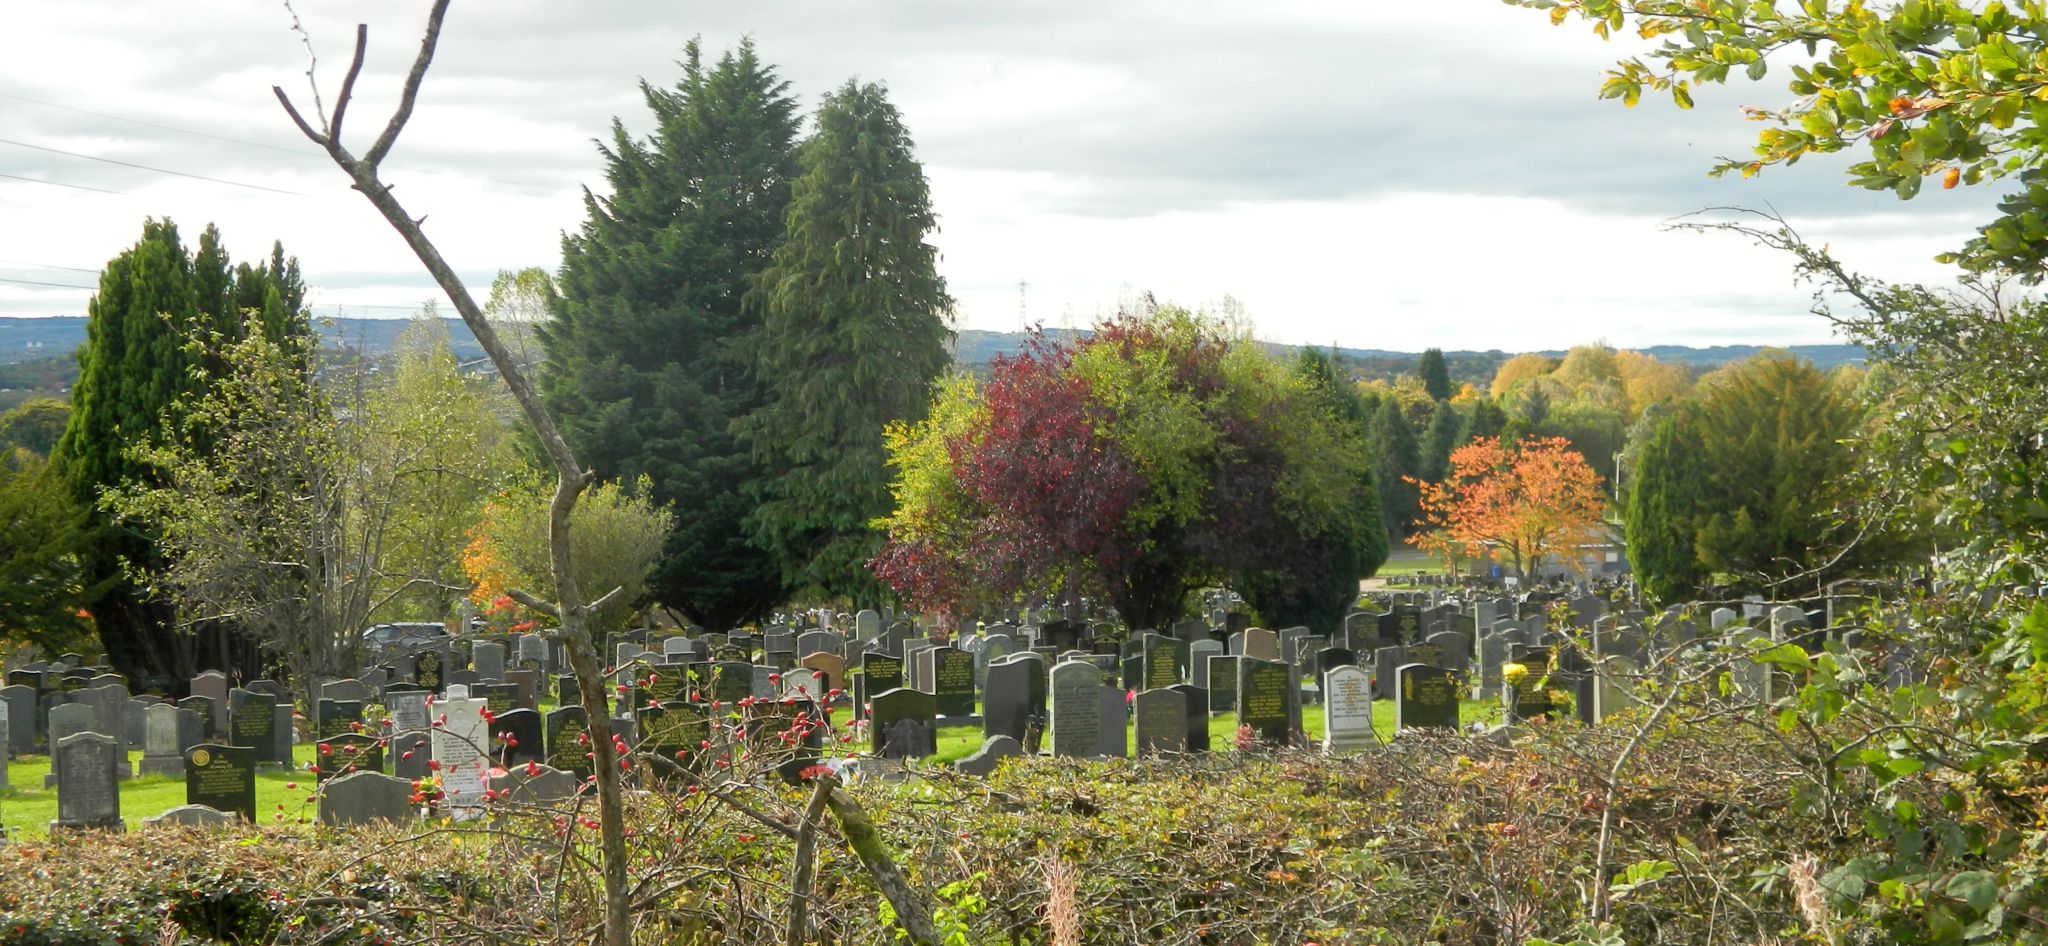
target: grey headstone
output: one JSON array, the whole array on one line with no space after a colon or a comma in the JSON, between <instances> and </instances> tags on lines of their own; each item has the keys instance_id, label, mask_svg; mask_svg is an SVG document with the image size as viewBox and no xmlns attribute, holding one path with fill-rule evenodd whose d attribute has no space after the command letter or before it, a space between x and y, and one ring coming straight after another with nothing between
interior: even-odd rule
<instances>
[{"instance_id":1,"label":"grey headstone","mask_svg":"<svg viewBox=\"0 0 2048 946\"><path fill-rule=\"evenodd\" d=\"M140 774L174 776L183 774L185 770L185 752L205 742L205 721L198 712L168 704L159 704L146 710L144 754L141 761Z\"/></svg>"},{"instance_id":2,"label":"grey headstone","mask_svg":"<svg viewBox=\"0 0 2048 946\"><path fill-rule=\"evenodd\" d=\"M205 671L192 678L190 685L190 695L207 697L211 700L212 716L208 720L209 734L222 734L226 731L229 683L226 675L219 671Z\"/></svg>"},{"instance_id":3,"label":"grey headstone","mask_svg":"<svg viewBox=\"0 0 2048 946\"><path fill-rule=\"evenodd\" d=\"M58 819L50 825L52 829L123 829L115 764L122 751L114 738L94 732L76 732L57 740L53 761L53 774L57 776Z\"/></svg>"},{"instance_id":4,"label":"grey headstone","mask_svg":"<svg viewBox=\"0 0 2048 946\"><path fill-rule=\"evenodd\" d=\"M6 747L13 754L29 754L34 752L38 745L37 732L37 693L34 688L23 685L10 685L0 689L0 699L8 708L7 727L5 731Z\"/></svg>"},{"instance_id":5,"label":"grey headstone","mask_svg":"<svg viewBox=\"0 0 2048 946\"><path fill-rule=\"evenodd\" d=\"M1160 688L1137 693L1134 703L1136 752L1141 755L1184 752L1188 750L1187 709L1187 697L1177 690Z\"/></svg>"},{"instance_id":6,"label":"grey headstone","mask_svg":"<svg viewBox=\"0 0 2048 946\"><path fill-rule=\"evenodd\" d=\"M142 825L145 829L161 827L218 827L231 825L240 820L237 815L219 810L205 805L189 804L172 808L154 817L144 819Z\"/></svg>"},{"instance_id":7,"label":"grey headstone","mask_svg":"<svg viewBox=\"0 0 2048 946\"><path fill-rule=\"evenodd\" d=\"M1051 751L1053 755L1083 757L1097 754L1101 741L1100 705L1097 692L1101 687L1101 670L1092 663L1069 661L1054 667L1050 675L1050 695L1051 707L1048 732Z\"/></svg>"},{"instance_id":8,"label":"grey headstone","mask_svg":"<svg viewBox=\"0 0 2048 946\"><path fill-rule=\"evenodd\" d=\"M580 779L575 775L542 764L516 766L507 770L506 774L491 778L491 788L500 795L502 804L554 809L575 798L580 788Z\"/></svg>"},{"instance_id":9,"label":"grey headstone","mask_svg":"<svg viewBox=\"0 0 2048 946\"><path fill-rule=\"evenodd\" d=\"M370 825L380 822L403 823L413 820L418 812L411 799L413 787L409 780L374 772L363 771L341 776L324 782L320 787L319 822L329 825Z\"/></svg>"},{"instance_id":10,"label":"grey headstone","mask_svg":"<svg viewBox=\"0 0 2048 946\"><path fill-rule=\"evenodd\" d=\"M1099 740L1096 749L1096 755L1112 758L1127 758L1130 753L1129 722L1131 708L1126 691L1111 686L1099 686L1096 691Z\"/></svg>"},{"instance_id":11,"label":"grey headstone","mask_svg":"<svg viewBox=\"0 0 2048 946\"><path fill-rule=\"evenodd\" d=\"M482 682L502 682L506 671L507 649L503 643L493 641L479 642L473 647L471 659L473 668Z\"/></svg>"},{"instance_id":12,"label":"grey headstone","mask_svg":"<svg viewBox=\"0 0 2048 946\"><path fill-rule=\"evenodd\" d=\"M1022 757L1023 753L1020 743L1008 736L998 735L987 738L978 751L954 763L954 768L962 773L975 776L986 776L993 773L1002 758Z\"/></svg>"}]
</instances>

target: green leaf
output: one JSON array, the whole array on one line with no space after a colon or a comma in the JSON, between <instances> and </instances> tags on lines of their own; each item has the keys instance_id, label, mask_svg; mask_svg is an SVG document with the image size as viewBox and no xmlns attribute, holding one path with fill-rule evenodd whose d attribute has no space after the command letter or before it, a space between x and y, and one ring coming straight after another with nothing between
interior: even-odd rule
<instances>
[{"instance_id":1,"label":"green leaf","mask_svg":"<svg viewBox=\"0 0 2048 946\"><path fill-rule=\"evenodd\" d=\"M1947 895L1965 901L1975 912L1982 913L1986 911L1996 902L1999 889L1996 877L1988 871L1964 871L1951 879L1946 889Z\"/></svg>"},{"instance_id":2,"label":"green leaf","mask_svg":"<svg viewBox=\"0 0 2048 946\"><path fill-rule=\"evenodd\" d=\"M1861 858L1848 862L1819 878L1820 886L1841 903L1850 903L1862 898L1867 881L1868 866Z\"/></svg>"},{"instance_id":3,"label":"green leaf","mask_svg":"<svg viewBox=\"0 0 2048 946\"><path fill-rule=\"evenodd\" d=\"M1747 68L1747 77L1751 80L1760 80L1765 77L1767 70L1767 62L1762 58L1758 58L1750 63Z\"/></svg>"},{"instance_id":4,"label":"green leaf","mask_svg":"<svg viewBox=\"0 0 2048 946\"><path fill-rule=\"evenodd\" d=\"M1755 658L1756 662L1780 668L1790 672L1802 673L1811 670L1812 664L1811 659L1804 649L1795 644L1786 643L1771 647L1757 654Z\"/></svg>"},{"instance_id":5,"label":"green leaf","mask_svg":"<svg viewBox=\"0 0 2048 946\"><path fill-rule=\"evenodd\" d=\"M2017 91L1999 96L1989 113L1988 119L1994 128L2004 129L2012 127L2025 105L2025 96Z\"/></svg>"}]
</instances>

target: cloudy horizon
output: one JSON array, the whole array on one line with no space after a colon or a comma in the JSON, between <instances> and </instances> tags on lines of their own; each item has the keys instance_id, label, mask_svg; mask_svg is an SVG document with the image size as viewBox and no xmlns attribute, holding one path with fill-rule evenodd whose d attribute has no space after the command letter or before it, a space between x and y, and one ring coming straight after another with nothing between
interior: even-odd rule
<instances>
[{"instance_id":1,"label":"cloudy horizon","mask_svg":"<svg viewBox=\"0 0 2048 946\"><path fill-rule=\"evenodd\" d=\"M823 6L778 0L741 5L620 2L575 9L526 1L454 5L417 109L384 175L478 295L498 269L558 266L560 236L583 221L581 188L603 183L595 145L615 116L636 134L648 130L637 82L672 85L684 42L700 36L710 58L750 36L806 109L849 76L885 82L918 144L941 225L934 237L962 328L1006 331L1027 323L1082 327L1140 292L1198 307L1236 298L1263 339L1391 350L1557 349L1598 339L1621 346L1832 342L1786 258L1730 235L1669 232L1665 221L1710 206L1770 207L1857 269L1897 281L1948 282L1953 271L1931 261L1989 218L1996 188L1931 191L1913 202L1845 187L1841 160L1814 159L1746 181L1705 176L1717 156L1745 153L1756 126L1740 121L1738 105L1782 103L1782 79L1705 90L1692 113L1651 102L1631 111L1595 98L1602 70L1626 49L1490 0L1371 5L1305 0L1257 4L1056 0L1023 8L960 8L934 0ZM306 48L282 3L203 0L173 6L27 0L0 44L0 256L0 315L82 315L95 268L136 240L144 216L171 216L190 238L213 221L238 259L263 255L276 239L302 261L316 314L401 317L439 294L403 244L288 121L269 92L277 84L308 108ZM377 0L336 12L298 4L330 105L358 19L370 25L370 54L347 134L358 152L380 130L417 43L425 5Z\"/></svg>"}]
</instances>

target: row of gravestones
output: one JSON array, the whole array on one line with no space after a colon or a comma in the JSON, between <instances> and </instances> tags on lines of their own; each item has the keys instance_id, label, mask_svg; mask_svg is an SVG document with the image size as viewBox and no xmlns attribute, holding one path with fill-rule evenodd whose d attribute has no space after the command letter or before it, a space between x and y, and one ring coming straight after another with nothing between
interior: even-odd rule
<instances>
[{"instance_id":1,"label":"row of gravestones","mask_svg":"<svg viewBox=\"0 0 2048 946\"><path fill-rule=\"evenodd\" d=\"M144 824L203 825L255 820L258 755L254 748L201 743L186 750L182 757L187 803L148 820ZM64 737L53 754L53 767L58 773L58 818L50 826L52 830L123 830L117 770L124 757L113 738L89 731ZM418 816L423 798L415 781L368 771L344 774L322 784L317 791L319 821L334 826L406 821ZM576 796L581 782L572 774L537 764L480 776L477 789L463 796L473 801L489 797L508 805L555 807Z\"/></svg>"}]
</instances>

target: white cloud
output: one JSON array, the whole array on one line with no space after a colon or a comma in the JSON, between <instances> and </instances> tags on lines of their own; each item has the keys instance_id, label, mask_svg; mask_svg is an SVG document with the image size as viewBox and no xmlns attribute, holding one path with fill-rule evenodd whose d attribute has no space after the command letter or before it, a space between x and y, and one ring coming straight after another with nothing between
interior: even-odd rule
<instances>
[{"instance_id":1,"label":"white cloud","mask_svg":"<svg viewBox=\"0 0 2048 946\"><path fill-rule=\"evenodd\" d=\"M933 180L943 264L967 327L1014 328L1022 280L1033 320L1086 322L1138 289L1195 304L1234 294L1271 339L1382 348L1555 348L1598 337L1618 344L1815 341L1827 337L1783 259L1730 238L1663 233L1661 219L1713 204L1771 205L1856 265L1894 279L1946 279L1928 258L1959 243L1988 212L1991 193L1930 194L1910 205L1842 187L1841 160L1815 160L1747 182L1705 180L1715 155L1741 152L1754 128L1736 119L1734 105L1782 99L1774 83L1705 90L1692 114L1656 104L1628 112L1593 96L1604 65L1627 51L1487 0L1406 3L1306 0L1245 4L1175 0L1061 0L1013 5L906 0L884 4L635 0L586 5L466 0L456 6L414 119L387 175L458 269L483 281L496 269L556 263L561 232L581 222L580 186L603 180L591 139L606 134L613 115L645 129L636 80L672 83L683 42L701 33L711 54L750 34L807 106L850 74L890 84ZM0 42L0 93L232 139L208 138L0 97L0 137L296 192L291 198L0 145L0 172L122 191L115 196L0 179L0 261L0 277L77 284L90 275L21 265L95 266L134 241L144 215L171 215L190 233L217 221L237 256L261 255L275 238L301 258L319 303L410 306L434 294L416 262L365 202L290 127L269 92L278 83L306 107L305 50L280 3L220 0L145 5L98 0L16 0ZM416 44L422 5L385 0L340 4L298 3L321 57L321 85L331 105L358 17L371 23L371 54L348 125L359 150L381 126ZM0 282L0 314L80 313L86 293Z\"/></svg>"}]
</instances>

